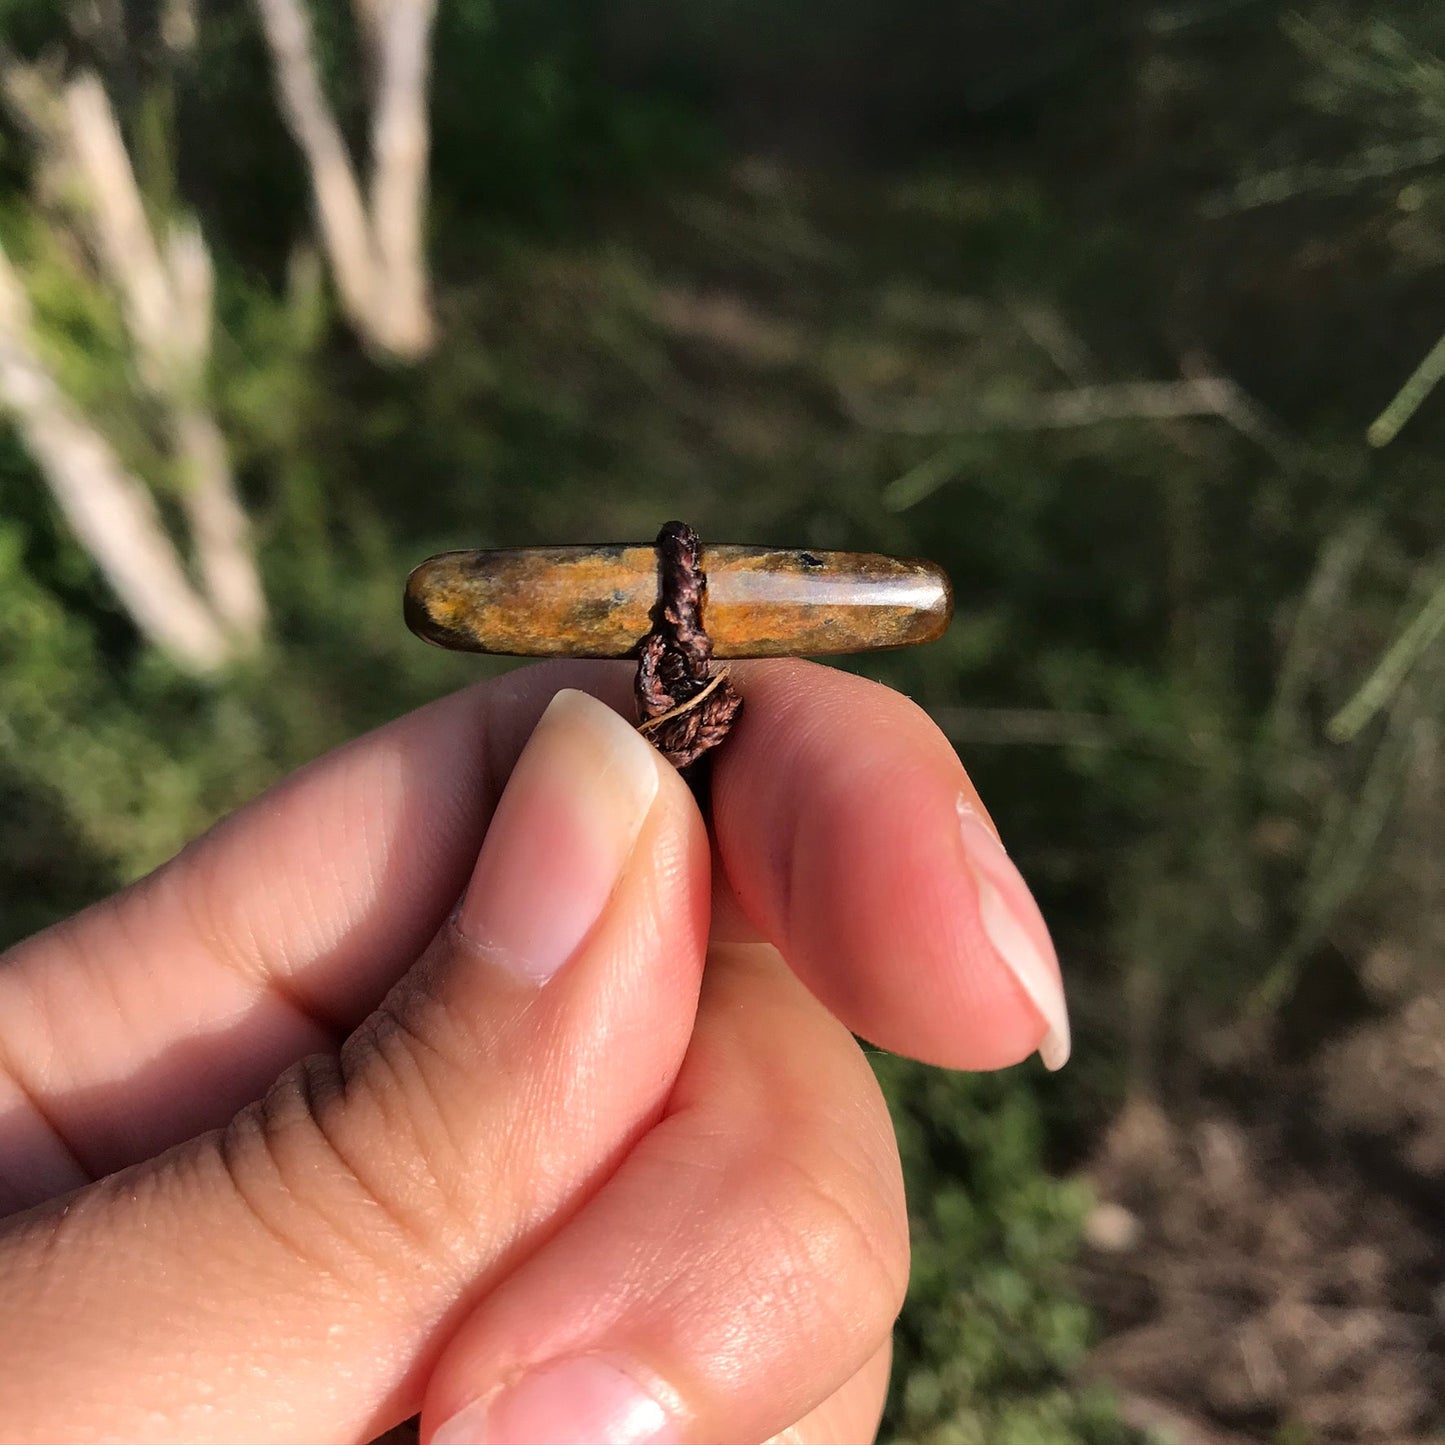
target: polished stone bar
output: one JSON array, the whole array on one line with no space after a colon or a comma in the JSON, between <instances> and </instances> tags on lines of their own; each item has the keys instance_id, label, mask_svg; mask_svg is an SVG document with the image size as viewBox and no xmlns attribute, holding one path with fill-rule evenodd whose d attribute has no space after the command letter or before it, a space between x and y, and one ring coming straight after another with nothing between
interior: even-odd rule
<instances>
[{"instance_id":1,"label":"polished stone bar","mask_svg":"<svg viewBox=\"0 0 1445 1445\"><path fill-rule=\"evenodd\" d=\"M404 597L406 623L422 638L444 648L507 655L612 658L631 657L650 628L658 594L658 559L652 546L606 545L447 552L422 562L409 576ZM702 564L708 579L702 619L719 659L830 655L902 647L933 640L944 632L952 613L948 577L935 564L868 554L719 545L703 547Z\"/></svg>"}]
</instances>

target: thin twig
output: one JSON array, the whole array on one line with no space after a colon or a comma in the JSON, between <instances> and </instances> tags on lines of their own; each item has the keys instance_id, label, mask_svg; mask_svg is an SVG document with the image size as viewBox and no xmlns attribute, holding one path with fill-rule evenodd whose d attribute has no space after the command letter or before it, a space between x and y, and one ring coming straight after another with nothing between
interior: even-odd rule
<instances>
[{"instance_id":1,"label":"thin twig","mask_svg":"<svg viewBox=\"0 0 1445 1445\"><path fill-rule=\"evenodd\" d=\"M883 504L899 512L920 502L958 475L970 451L961 438L994 432L1025 432L1075 429L1110 423L1154 423L1198 417L1218 418L1283 464L1288 461L1289 448L1281 427L1231 379L1210 374L1166 382L1103 383L1038 394L1023 399L966 404L952 408L916 402L885 409L859 396L843 396L843 404L856 421L873 429L911 435L953 437L947 446L889 483L882 492Z\"/></svg>"},{"instance_id":2,"label":"thin twig","mask_svg":"<svg viewBox=\"0 0 1445 1445\"><path fill-rule=\"evenodd\" d=\"M1101 749L1128 747L1144 740L1143 734L1118 718L1103 714L1072 712L1048 709L939 706L928 709L934 722L951 741L999 745L1059 746Z\"/></svg>"},{"instance_id":3,"label":"thin twig","mask_svg":"<svg viewBox=\"0 0 1445 1445\"><path fill-rule=\"evenodd\" d=\"M1345 705L1329 721L1325 732L1332 741L1342 743L1354 739L1378 712L1389 704L1413 666L1445 630L1445 579L1436 584L1415 615L1389 646L1369 676Z\"/></svg>"},{"instance_id":4,"label":"thin twig","mask_svg":"<svg viewBox=\"0 0 1445 1445\"><path fill-rule=\"evenodd\" d=\"M996 431L1037 431L1070 429L1110 422L1148 422L1198 416L1217 416L1234 405L1236 388L1227 378L1211 376L1164 382L1103 383L1043 393L1016 400L985 401L951 406L916 402L885 409L858 398L849 398L850 411L874 428L902 434L933 435Z\"/></svg>"},{"instance_id":5,"label":"thin twig","mask_svg":"<svg viewBox=\"0 0 1445 1445\"><path fill-rule=\"evenodd\" d=\"M1307 959L1365 877L1375 849L1404 788L1406 760L1412 750L1418 719L1402 708L1392 712L1388 727L1376 746L1357 794L1346 803L1342 802L1320 831L1320 843L1308 868L1305 894L1293 935L1247 999L1242 1016L1254 1020L1270 1017L1296 984Z\"/></svg>"},{"instance_id":6,"label":"thin twig","mask_svg":"<svg viewBox=\"0 0 1445 1445\"><path fill-rule=\"evenodd\" d=\"M1284 651L1269 711L1267 733L1278 740L1295 735L1305 693L1316 665L1327 644L1330 622L1344 602L1348 587L1378 530L1375 516L1361 512L1336 531L1323 546L1297 610Z\"/></svg>"},{"instance_id":7,"label":"thin twig","mask_svg":"<svg viewBox=\"0 0 1445 1445\"><path fill-rule=\"evenodd\" d=\"M1399 390L1368 428L1365 438L1372 447L1381 448L1392 442L1406 424L1410 421L1445 375L1445 334L1441 335Z\"/></svg>"}]
</instances>

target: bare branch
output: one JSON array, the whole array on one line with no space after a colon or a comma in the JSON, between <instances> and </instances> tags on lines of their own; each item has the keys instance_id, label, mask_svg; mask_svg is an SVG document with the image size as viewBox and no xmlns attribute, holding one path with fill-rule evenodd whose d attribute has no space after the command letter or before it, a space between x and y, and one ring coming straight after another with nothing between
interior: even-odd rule
<instances>
[{"instance_id":1,"label":"bare branch","mask_svg":"<svg viewBox=\"0 0 1445 1445\"><path fill-rule=\"evenodd\" d=\"M374 75L369 210L342 134L323 91L315 59L312 27L303 0L256 0L272 58L283 115L307 162L322 240L345 312L364 337L380 349L402 357L416 357L430 346L433 334L423 250L423 228L429 143L426 109L430 42L436 0L357 0L356 11Z\"/></svg>"},{"instance_id":2,"label":"bare branch","mask_svg":"<svg viewBox=\"0 0 1445 1445\"><path fill-rule=\"evenodd\" d=\"M1044 353L1059 372L1074 386L1084 386L1094 382L1099 369L1088 345L1074 330L1063 315L1048 303L1020 296L1010 302L1009 309L1015 321L1028 338Z\"/></svg>"},{"instance_id":3,"label":"bare branch","mask_svg":"<svg viewBox=\"0 0 1445 1445\"><path fill-rule=\"evenodd\" d=\"M856 422L878 430L948 439L943 448L892 480L883 490L882 500L891 510L900 511L915 505L960 474L970 454L966 438L989 432L1070 430L1106 423L1131 422L1157 423L1197 417L1216 417L1267 452L1282 466L1290 465L1290 449L1276 422L1230 378L1206 373L1167 382L1100 383L993 402L986 400L955 407L915 402L884 408L869 398L844 394L841 403Z\"/></svg>"},{"instance_id":4,"label":"bare branch","mask_svg":"<svg viewBox=\"0 0 1445 1445\"><path fill-rule=\"evenodd\" d=\"M360 326L369 315L374 278L369 226L361 193L342 136L326 100L315 62L310 20L300 0L256 0L272 56L283 115L307 162L322 238L345 309Z\"/></svg>"},{"instance_id":5,"label":"bare branch","mask_svg":"<svg viewBox=\"0 0 1445 1445\"><path fill-rule=\"evenodd\" d=\"M405 355L418 355L430 347L433 329L427 301L423 230L429 150L427 106L430 37L436 0L373 0L384 25L378 36L377 81L372 130L371 212L380 282L375 299L380 333L390 338L391 349Z\"/></svg>"},{"instance_id":6,"label":"bare branch","mask_svg":"<svg viewBox=\"0 0 1445 1445\"><path fill-rule=\"evenodd\" d=\"M984 708L945 706L930 709L931 718L950 741L979 744L1057 746L1102 749L1123 747L1140 740L1141 735L1121 719L1105 714L1029 708Z\"/></svg>"},{"instance_id":7,"label":"bare branch","mask_svg":"<svg viewBox=\"0 0 1445 1445\"><path fill-rule=\"evenodd\" d=\"M69 154L81 186L81 209L106 277L121 298L126 322L143 366L163 370L172 342L170 281L150 227L117 122L99 78L87 71L70 82L64 89L65 134L52 137L52 146ZM150 383L160 384L159 374Z\"/></svg>"},{"instance_id":8,"label":"bare branch","mask_svg":"<svg viewBox=\"0 0 1445 1445\"><path fill-rule=\"evenodd\" d=\"M119 297L126 326L149 386L164 391L177 370L193 374L205 363L209 350L212 290L210 259L196 226L189 221L171 225L163 247L158 245L111 105L101 82L93 72L83 72L65 84L36 67L9 62L0 71L5 97L24 121L40 153L43 174L57 204L81 230L106 283Z\"/></svg>"},{"instance_id":9,"label":"bare branch","mask_svg":"<svg viewBox=\"0 0 1445 1445\"><path fill-rule=\"evenodd\" d=\"M11 411L29 450L34 454L64 516L144 635L189 670L208 673L220 667L234 650L231 640L188 580L146 488L129 474L109 444L78 414L50 377L35 349L28 303L20 280L4 253L0 250L0 401Z\"/></svg>"},{"instance_id":10,"label":"bare branch","mask_svg":"<svg viewBox=\"0 0 1445 1445\"><path fill-rule=\"evenodd\" d=\"M189 218L170 224L160 245L144 206L114 112L99 78L87 71L65 84L37 69L10 62L3 73L6 95L23 114L41 152L43 167L60 202L87 239L104 282L118 295L141 382L163 406L182 483L180 499L202 588L194 603L209 611L209 622L229 653L258 641L267 612L246 518L236 494L224 440L203 402L211 338L214 288L210 256L198 227ZM57 451L53 441L48 453L36 453L80 538L111 577L116 567L95 552L95 528L87 522L96 509L114 513L119 490L103 478L113 472L130 488L140 487L111 453L109 464L77 465L75 444ZM130 506L127 556L136 553L138 536L149 527L148 557L169 554L168 568L190 589L183 562L144 489L149 512ZM108 454L109 448L54 385L31 347L30 356L52 395L35 417L49 418L47 437L56 432L57 400L64 404L72 433L80 427ZM135 590L124 591L116 589L148 635L162 637L155 617L136 612ZM16 333L31 334L27 311ZM53 466L63 466L64 476L49 476Z\"/></svg>"},{"instance_id":11,"label":"bare branch","mask_svg":"<svg viewBox=\"0 0 1445 1445\"><path fill-rule=\"evenodd\" d=\"M249 644L259 639L268 613L251 542L249 523L238 498L225 441L211 413L195 401L200 373L209 354L213 298L213 278L210 256L195 224L174 225L167 238L166 259L171 289L171 330L178 353L188 358L193 368L189 376L178 377L170 402L172 444L182 472L181 500L186 515L202 584L222 622Z\"/></svg>"},{"instance_id":12,"label":"bare branch","mask_svg":"<svg viewBox=\"0 0 1445 1445\"><path fill-rule=\"evenodd\" d=\"M168 286L169 317L166 330L169 347L177 358L184 361L193 378L197 378L209 359L213 319L214 277L210 255L197 225L190 219L171 225L166 237L163 257Z\"/></svg>"},{"instance_id":13,"label":"bare branch","mask_svg":"<svg viewBox=\"0 0 1445 1445\"><path fill-rule=\"evenodd\" d=\"M1394 697L1412 668L1445 631L1445 567L1437 566L1430 581L1431 591L1409 622L1392 641L1366 679L1343 707L1326 724L1326 735L1335 743L1352 741Z\"/></svg>"},{"instance_id":14,"label":"bare branch","mask_svg":"<svg viewBox=\"0 0 1445 1445\"><path fill-rule=\"evenodd\" d=\"M1441 335L1377 418L1369 425L1366 441L1374 448L1388 445L1415 414L1445 377L1445 335Z\"/></svg>"},{"instance_id":15,"label":"bare branch","mask_svg":"<svg viewBox=\"0 0 1445 1445\"><path fill-rule=\"evenodd\" d=\"M221 622L247 644L258 640L267 612L244 513L237 498L226 448L217 425L200 404L211 339L214 285L211 259L198 227L189 218L170 225L163 248L157 245L108 96L96 75L85 72L67 85L64 98L69 125L65 141L76 165L98 255L107 281L120 294L143 380L167 407L174 451L182 474L182 501L203 586Z\"/></svg>"},{"instance_id":16,"label":"bare branch","mask_svg":"<svg viewBox=\"0 0 1445 1445\"><path fill-rule=\"evenodd\" d=\"M206 595L223 625L248 646L259 640L268 613L252 546L250 524L237 496L224 439L211 414L199 408L180 411L171 422L175 449L182 468L181 502L186 516L197 567Z\"/></svg>"},{"instance_id":17,"label":"bare branch","mask_svg":"<svg viewBox=\"0 0 1445 1445\"><path fill-rule=\"evenodd\" d=\"M199 29L197 10L198 0L161 0L159 20L159 30L163 44L176 56L185 56L194 51L198 39Z\"/></svg>"},{"instance_id":18,"label":"bare branch","mask_svg":"<svg viewBox=\"0 0 1445 1445\"><path fill-rule=\"evenodd\" d=\"M1119 421L1159 421L1201 416L1217 416L1236 407L1239 391L1227 378L1210 376L1163 382L1100 383L999 402L982 401L950 408L934 403L913 403L885 409L856 397L848 400L849 410L857 419L881 430L917 435L961 434L970 432L1063 430Z\"/></svg>"}]
</instances>

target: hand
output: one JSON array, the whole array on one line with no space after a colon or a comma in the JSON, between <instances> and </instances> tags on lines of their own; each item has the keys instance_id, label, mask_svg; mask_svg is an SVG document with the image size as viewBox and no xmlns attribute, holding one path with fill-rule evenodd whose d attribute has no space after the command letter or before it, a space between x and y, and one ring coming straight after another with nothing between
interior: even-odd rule
<instances>
[{"instance_id":1,"label":"hand","mask_svg":"<svg viewBox=\"0 0 1445 1445\"><path fill-rule=\"evenodd\" d=\"M423 1440L505 1442L860 1441L875 1431L887 1380L889 1331L907 1280L907 1230L893 1134L869 1067L847 1030L946 1067L985 1068L1068 1051L1062 992L1044 925L949 747L918 708L880 686L812 665L781 663L736 668L748 705L714 768L714 859L698 808L680 778L607 706L563 687L584 687L623 706L627 669L579 664L530 668L435 703L320 759L217 827L143 882L15 948L0 964L0 1435L6 1441L365 1441L420 1409Z\"/></svg>"}]
</instances>

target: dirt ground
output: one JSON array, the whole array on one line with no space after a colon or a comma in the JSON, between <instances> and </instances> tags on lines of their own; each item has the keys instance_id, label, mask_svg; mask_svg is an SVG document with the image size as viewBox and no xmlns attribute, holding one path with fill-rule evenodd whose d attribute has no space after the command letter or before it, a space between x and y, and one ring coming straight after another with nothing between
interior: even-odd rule
<instances>
[{"instance_id":1,"label":"dirt ground","mask_svg":"<svg viewBox=\"0 0 1445 1445\"><path fill-rule=\"evenodd\" d=\"M1128 1106L1105 1140L1090 1171L1100 1202L1091 1220L1084 1276L1103 1331L1092 1367L1117 1386L1130 1422L1183 1444L1232 1445L1236 1442L1377 1442L1401 1445L1445 1439L1445 995L1425 992L1322 1049L1310 1064L1292 1074L1233 1080L1228 1103L1181 1124L1142 1100Z\"/></svg>"}]
</instances>

